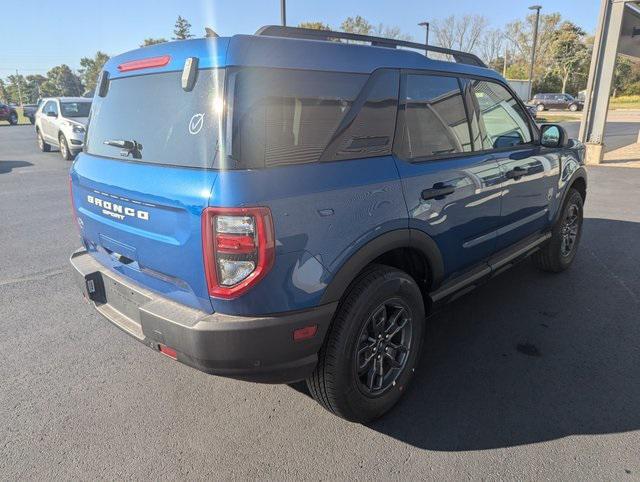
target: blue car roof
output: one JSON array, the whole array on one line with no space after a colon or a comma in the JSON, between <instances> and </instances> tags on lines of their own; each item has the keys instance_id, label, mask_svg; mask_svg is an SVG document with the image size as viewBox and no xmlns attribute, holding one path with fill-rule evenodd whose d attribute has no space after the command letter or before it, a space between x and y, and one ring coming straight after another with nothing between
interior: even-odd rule
<instances>
[{"instance_id":1,"label":"blue car roof","mask_svg":"<svg viewBox=\"0 0 640 482\"><path fill-rule=\"evenodd\" d=\"M501 76L492 69L465 64L430 59L415 51L327 41L273 37L252 35L236 35L231 37L217 38L203 38L163 43L130 51L110 59L105 66L111 78L160 72L179 71L183 69L185 59L189 57L198 57L200 68L229 67L269 67L359 73L370 73L379 68L423 69L488 77L502 80ZM126 62L165 55L170 55L170 61L162 67L120 72L117 66Z\"/></svg>"}]
</instances>

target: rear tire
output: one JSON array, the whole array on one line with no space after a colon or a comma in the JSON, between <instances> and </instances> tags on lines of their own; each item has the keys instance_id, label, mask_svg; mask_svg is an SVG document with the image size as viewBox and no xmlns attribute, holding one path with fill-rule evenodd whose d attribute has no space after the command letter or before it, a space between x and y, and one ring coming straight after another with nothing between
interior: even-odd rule
<instances>
[{"instance_id":1,"label":"rear tire","mask_svg":"<svg viewBox=\"0 0 640 482\"><path fill-rule=\"evenodd\" d=\"M16 125L18 122L18 117L16 113L14 112L12 113L11 113L8 121L11 126Z\"/></svg>"},{"instance_id":2,"label":"rear tire","mask_svg":"<svg viewBox=\"0 0 640 482\"><path fill-rule=\"evenodd\" d=\"M541 112L545 110L545 106L542 104L537 104L536 108L538 112Z\"/></svg>"},{"instance_id":3,"label":"rear tire","mask_svg":"<svg viewBox=\"0 0 640 482\"><path fill-rule=\"evenodd\" d=\"M50 152L51 148L51 146L45 142L41 132L38 128L37 132L37 139L38 145L41 151L44 152Z\"/></svg>"},{"instance_id":4,"label":"rear tire","mask_svg":"<svg viewBox=\"0 0 640 482\"><path fill-rule=\"evenodd\" d=\"M572 263L576 254L581 236L583 220L583 201L582 197L578 191L571 188L563 205L561 214L552 231L552 236L547 244L532 256L534 264L540 269L549 272L553 272L557 273L566 270Z\"/></svg>"},{"instance_id":5,"label":"rear tire","mask_svg":"<svg viewBox=\"0 0 640 482\"><path fill-rule=\"evenodd\" d=\"M312 375L307 380L307 386L314 399L330 412L351 421L364 423L380 417L394 406L405 392L413 375L421 353L426 322L422 295L415 281L406 273L390 267L379 265L372 265L359 276L341 302L323 346L320 351L318 364Z\"/></svg>"},{"instance_id":6,"label":"rear tire","mask_svg":"<svg viewBox=\"0 0 640 482\"><path fill-rule=\"evenodd\" d=\"M59 135L59 140L60 152L63 159L69 161L69 160L73 160L75 156L73 154L70 150L66 139L63 133Z\"/></svg>"}]
</instances>

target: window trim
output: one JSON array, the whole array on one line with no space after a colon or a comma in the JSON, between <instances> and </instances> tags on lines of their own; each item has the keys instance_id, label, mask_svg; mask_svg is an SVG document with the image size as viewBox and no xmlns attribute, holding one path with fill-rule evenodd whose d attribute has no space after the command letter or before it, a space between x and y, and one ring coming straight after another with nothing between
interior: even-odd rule
<instances>
[{"instance_id":1,"label":"window trim","mask_svg":"<svg viewBox=\"0 0 640 482\"><path fill-rule=\"evenodd\" d=\"M452 77L458 79L458 83L463 99L473 147L476 148L471 133L471 120L469 116L469 107L468 102L461 87L461 79L470 79L495 83L505 88L525 113L526 107L522 101L508 84L501 79L479 75L427 69L400 69L400 86L398 98L398 109L392 154L397 158L410 163L418 163L431 161L452 160L476 156L483 156L510 151L531 149L540 146L539 138L540 134L537 125L532 125L532 120L525 116L525 121L528 127L531 139L528 143L500 148L478 150L449 154L435 155L412 158L406 158L400 154L400 146L398 142L400 130L405 128L405 117L399 115L401 109L405 109L406 101L401 97L405 90L407 75L412 74L447 77Z\"/></svg>"}]
</instances>

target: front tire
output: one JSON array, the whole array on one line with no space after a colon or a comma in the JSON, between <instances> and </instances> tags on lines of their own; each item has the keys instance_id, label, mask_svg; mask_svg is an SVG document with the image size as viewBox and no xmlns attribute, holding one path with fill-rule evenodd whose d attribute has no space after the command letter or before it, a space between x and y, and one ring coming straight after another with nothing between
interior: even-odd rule
<instances>
[{"instance_id":1,"label":"front tire","mask_svg":"<svg viewBox=\"0 0 640 482\"><path fill-rule=\"evenodd\" d=\"M561 214L552 231L552 236L547 244L532 256L535 265L539 268L545 271L558 273L564 271L571 265L575 257L581 236L583 220L583 201L582 197L578 191L571 188L564 203Z\"/></svg>"},{"instance_id":2,"label":"front tire","mask_svg":"<svg viewBox=\"0 0 640 482\"><path fill-rule=\"evenodd\" d=\"M18 122L18 117L16 113L14 112L13 111L10 115L9 120L9 124L12 125L12 126L17 124Z\"/></svg>"},{"instance_id":3,"label":"front tire","mask_svg":"<svg viewBox=\"0 0 640 482\"><path fill-rule=\"evenodd\" d=\"M364 423L380 417L394 406L404 393L415 371L421 352L425 328L425 311L421 292L415 281L406 273L387 266L373 265L358 277L341 303L320 353L317 367L307 381L307 386L314 399L332 413L351 421Z\"/></svg>"},{"instance_id":4,"label":"front tire","mask_svg":"<svg viewBox=\"0 0 640 482\"><path fill-rule=\"evenodd\" d=\"M45 142L41 132L38 128L37 133L37 139L38 145L41 151L44 152L50 152L51 148L51 146Z\"/></svg>"},{"instance_id":5,"label":"front tire","mask_svg":"<svg viewBox=\"0 0 640 482\"><path fill-rule=\"evenodd\" d=\"M574 112L578 111L578 106L575 104L573 104L569 106L569 110L572 112Z\"/></svg>"},{"instance_id":6,"label":"front tire","mask_svg":"<svg viewBox=\"0 0 640 482\"><path fill-rule=\"evenodd\" d=\"M70 150L65 136L63 135L65 134L60 134L59 139L60 152L63 159L68 161L73 160L75 156L73 154Z\"/></svg>"}]
</instances>

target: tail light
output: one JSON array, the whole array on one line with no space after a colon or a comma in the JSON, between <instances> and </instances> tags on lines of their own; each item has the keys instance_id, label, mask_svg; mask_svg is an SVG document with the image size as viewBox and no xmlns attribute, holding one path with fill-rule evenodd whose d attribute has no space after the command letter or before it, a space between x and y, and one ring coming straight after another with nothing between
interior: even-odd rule
<instances>
[{"instance_id":1,"label":"tail light","mask_svg":"<svg viewBox=\"0 0 640 482\"><path fill-rule=\"evenodd\" d=\"M243 294L264 277L273 265L275 246L273 224L269 208L261 207L222 208L210 207L203 210L202 219L203 253L209 296L226 299L235 298Z\"/></svg>"}]
</instances>

